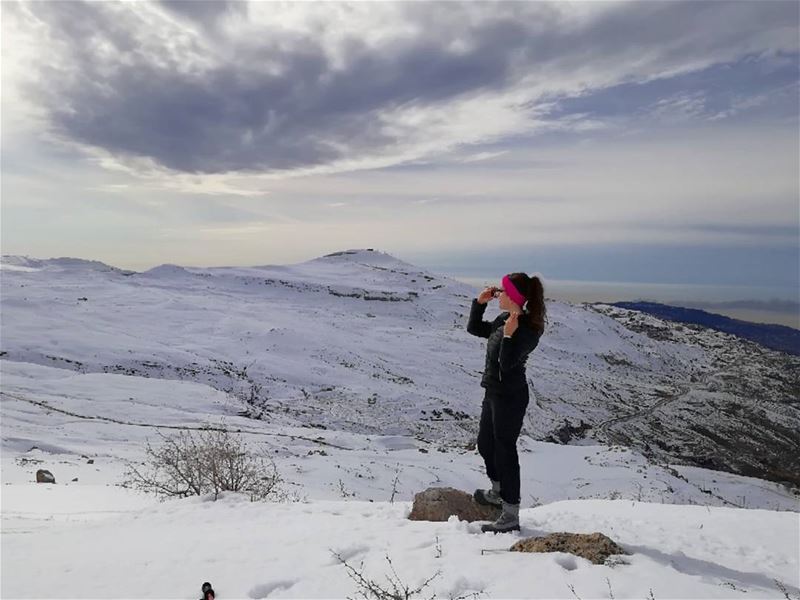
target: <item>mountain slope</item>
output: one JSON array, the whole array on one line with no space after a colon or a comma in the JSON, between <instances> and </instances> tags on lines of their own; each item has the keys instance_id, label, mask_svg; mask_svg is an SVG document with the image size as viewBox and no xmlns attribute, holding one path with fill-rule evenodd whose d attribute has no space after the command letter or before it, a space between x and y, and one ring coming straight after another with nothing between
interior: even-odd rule
<instances>
[{"instance_id":1,"label":"mountain slope","mask_svg":"<svg viewBox=\"0 0 800 600\"><path fill-rule=\"evenodd\" d=\"M768 348L800 356L800 330L782 325L762 323L753 323L736 319L699 309L673 306L657 303L641 302L616 302L611 305L623 308L645 312L666 320L688 324L694 324L731 334L756 342Z\"/></svg>"},{"instance_id":2,"label":"mountain slope","mask_svg":"<svg viewBox=\"0 0 800 600\"><path fill-rule=\"evenodd\" d=\"M3 257L2 300L4 323L0 352L4 360L67 368L79 373L107 373L202 383L227 394L230 411L281 426L341 431L362 435L397 435L456 449L473 443L483 390L479 386L485 342L464 332L470 301L478 291L463 283L421 269L385 253L368 250L348 250L292 265L200 268L165 265L143 272L128 272L89 261ZM585 438L634 446L657 460L709 467L779 481L800 482L796 451L800 426L798 399L800 360L711 330L688 328L647 316L647 329L633 327L620 309L548 301L550 327L529 360L528 375L533 394L524 432L536 439L575 443ZM485 317L491 320L498 310L492 304Z\"/></svg>"}]
</instances>

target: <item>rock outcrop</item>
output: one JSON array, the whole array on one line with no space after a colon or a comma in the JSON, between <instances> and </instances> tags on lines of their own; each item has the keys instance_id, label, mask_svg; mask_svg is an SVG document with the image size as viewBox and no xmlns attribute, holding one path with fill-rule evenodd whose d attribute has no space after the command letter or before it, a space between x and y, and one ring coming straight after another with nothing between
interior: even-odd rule
<instances>
[{"instance_id":1,"label":"rock outcrop","mask_svg":"<svg viewBox=\"0 0 800 600\"><path fill-rule=\"evenodd\" d=\"M628 554L619 545L602 533L596 532L591 534L555 533L541 537L527 538L516 542L510 549L511 551L526 552L564 552L585 558L596 564L603 564L610 555Z\"/></svg>"},{"instance_id":2,"label":"rock outcrop","mask_svg":"<svg viewBox=\"0 0 800 600\"><path fill-rule=\"evenodd\" d=\"M56 483L55 479L52 473L47 470L39 469L36 473L36 479L37 483Z\"/></svg>"},{"instance_id":3,"label":"rock outcrop","mask_svg":"<svg viewBox=\"0 0 800 600\"><path fill-rule=\"evenodd\" d=\"M501 509L477 504L471 495L459 490L448 487L442 488L429 488L415 495L411 512L408 518L412 520L435 521L446 521L455 514L460 520L471 522L476 521L493 521L499 516Z\"/></svg>"}]
</instances>

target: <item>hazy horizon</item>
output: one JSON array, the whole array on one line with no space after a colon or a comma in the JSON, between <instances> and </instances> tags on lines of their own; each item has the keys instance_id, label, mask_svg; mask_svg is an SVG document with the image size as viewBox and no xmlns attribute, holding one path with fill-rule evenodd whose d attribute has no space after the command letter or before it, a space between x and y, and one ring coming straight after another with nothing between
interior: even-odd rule
<instances>
[{"instance_id":1,"label":"hazy horizon","mask_svg":"<svg viewBox=\"0 0 800 600\"><path fill-rule=\"evenodd\" d=\"M10 254L92 256L113 264L170 262L202 265L300 261L346 247L383 247L415 264L436 265L478 278L502 264L505 270L537 270L563 280L631 281L721 285L800 286L800 147L798 143L800 83L800 4L792 1L712 1L468 3L464 2L306 3L141 1L137 2L1 2L2 252Z\"/></svg>"},{"instance_id":2,"label":"hazy horizon","mask_svg":"<svg viewBox=\"0 0 800 600\"><path fill-rule=\"evenodd\" d=\"M777 324L800 329L800 304L797 300L797 291L790 288L745 288L740 286L642 283L638 282L612 282L563 280L543 278L546 297L573 303L598 302L649 301L690 308L696 308L709 312L751 322ZM497 280L492 277L470 277L452 276L457 280L481 287ZM730 306L737 303L744 306Z\"/></svg>"},{"instance_id":3,"label":"hazy horizon","mask_svg":"<svg viewBox=\"0 0 800 600\"><path fill-rule=\"evenodd\" d=\"M778 324L800 329L800 290L791 286L750 286L639 282L576 280L550 278L541 273L528 272L529 275L539 274L542 278L546 297L576 304L590 302L650 301L698 309L747 321ZM491 270L481 277L465 275L455 270L413 261L390 252L395 257L442 276L447 276L480 289L487 285L497 285L502 269ZM75 258L83 260L97 260L113 267L141 272L165 264L174 264L185 267L250 267L274 265L289 265L299 261L280 263L269 261L258 261L254 263L205 265L199 264L184 264L166 261L135 267L130 264L117 264L96 258L81 256L68 256L51 257L26 255L30 258L38 259L59 258ZM310 256L304 260L311 260L319 256Z\"/></svg>"}]
</instances>

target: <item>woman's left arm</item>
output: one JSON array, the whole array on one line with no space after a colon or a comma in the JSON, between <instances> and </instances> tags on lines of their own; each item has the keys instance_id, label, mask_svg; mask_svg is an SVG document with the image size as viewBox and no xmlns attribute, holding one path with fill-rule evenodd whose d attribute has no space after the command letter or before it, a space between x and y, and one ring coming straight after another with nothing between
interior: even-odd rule
<instances>
[{"instance_id":1,"label":"woman's left arm","mask_svg":"<svg viewBox=\"0 0 800 600\"><path fill-rule=\"evenodd\" d=\"M535 349L538 344L539 338L535 333L519 328L510 336L504 336L501 342L499 354L499 363L501 371L504 372L511 370L526 360L528 355Z\"/></svg>"}]
</instances>

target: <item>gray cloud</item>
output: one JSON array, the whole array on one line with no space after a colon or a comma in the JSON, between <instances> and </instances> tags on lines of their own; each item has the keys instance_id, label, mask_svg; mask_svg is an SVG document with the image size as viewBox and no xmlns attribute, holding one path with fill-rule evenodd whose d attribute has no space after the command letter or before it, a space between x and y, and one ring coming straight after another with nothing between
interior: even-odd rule
<instances>
[{"instance_id":1,"label":"gray cloud","mask_svg":"<svg viewBox=\"0 0 800 600\"><path fill-rule=\"evenodd\" d=\"M240 0L160 0L160 4L175 14L201 24L208 25L212 25L222 17L231 14L243 15L246 13L247 3Z\"/></svg>"},{"instance_id":2,"label":"gray cloud","mask_svg":"<svg viewBox=\"0 0 800 600\"><path fill-rule=\"evenodd\" d=\"M28 6L47 25L63 56L51 66L48 55L38 66L38 79L28 90L34 100L46 108L54 132L67 140L106 151L120 158L145 158L174 171L197 173L236 171L267 172L325 165L341 159L384 153L421 133L402 120L387 128L387 112L439 107L477 93L510 91L523 77L537 76L544 84L559 74L590 70L626 77L624 65L633 63L647 51L657 51L648 73L630 71L629 77L642 78L712 57L731 58L740 46L765 48L764 33L796 25L798 8L794 2L621 2L586 19L574 20L556 5L539 3L502 3L483 6L457 3L407 3L397 6L404 23L416 26L417 34L373 44L351 35L335 48L344 61L339 65L316 32L271 28L258 35L220 39L220 32L205 39L182 34L175 49L172 30L153 31L154 12L149 4L147 14L114 3L40 2ZM223 2L165 2L168 12L209 26L232 11L244 17L243 4ZM461 39L464 49L455 53L450 44Z\"/></svg>"}]
</instances>

